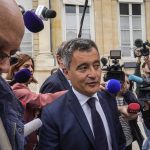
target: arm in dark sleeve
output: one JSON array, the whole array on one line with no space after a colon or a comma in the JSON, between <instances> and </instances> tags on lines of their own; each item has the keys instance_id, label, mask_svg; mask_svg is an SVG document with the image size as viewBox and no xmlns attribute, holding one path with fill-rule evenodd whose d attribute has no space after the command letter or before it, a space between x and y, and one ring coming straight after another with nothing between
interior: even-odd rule
<instances>
[{"instance_id":1,"label":"arm in dark sleeve","mask_svg":"<svg viewBox=\"0 0 150 150\"><path fill-rule=\"evenodd\" d=\"M132 91L127 90L123 95L124 98L127 104L133 103L134 102L138 102L138 100L135 95Z\"/></svg>"},{"instance_id":2,"label":"arm in dark sleeve","mask_svg":"<svg viewBox=\"0 0 150 150\"><path fill-rule=\"evenodd\" d=\"M62 91L62 89L59 89L61 88L57 86L57 84L50 82L47 82L43 83L43 84L40 89L40 93L44 93L42 94L49 93L54 93L60 91Z\"/></svg>"},{"instance_id":3,"label":"arm in dark sleeve","mask_svg":"<svg viewBox=\"0 0 150 150\"><path fill-rule=\"evenodd\" d=\"M59 138L58 134L59 136L57 129L55 128L57 128L54 122L53 117L47 108L47 107L43 109L42 116L41 120L42 120L43 125L40 130L39 143L39 149L42 150L60 150L59 143Z\"/></svg>"}]
</instances>

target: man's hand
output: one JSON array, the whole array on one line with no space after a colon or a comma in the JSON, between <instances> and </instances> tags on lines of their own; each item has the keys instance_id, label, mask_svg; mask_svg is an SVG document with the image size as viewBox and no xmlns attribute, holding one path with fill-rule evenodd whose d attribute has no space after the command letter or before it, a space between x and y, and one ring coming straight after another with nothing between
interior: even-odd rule
<instances>
[{"instance_id":1,"label":"man's hand","mask_svg":"<svg viewBox=\"0 0 150 150\"><path fill-rule=\"evenodd\" d=\"M105 82L101 82L103 83L100 83L99 89L101 90L99 91L104 91L105 89Z\"/></svg>"},{"instance_id":2,"label":"man's hand","mask_svg":"<svg viewBox=\"0 0 150 150\"><path fill-rule=\"evenodd\" d=\"M129 120L133 120L137 118L138 116L137 112L136 114L134 113L129 113L128 110L128 105L123 105L125 106L118 106L118 110L123 117L124 119Z\"/></svg>"}]
</instances>

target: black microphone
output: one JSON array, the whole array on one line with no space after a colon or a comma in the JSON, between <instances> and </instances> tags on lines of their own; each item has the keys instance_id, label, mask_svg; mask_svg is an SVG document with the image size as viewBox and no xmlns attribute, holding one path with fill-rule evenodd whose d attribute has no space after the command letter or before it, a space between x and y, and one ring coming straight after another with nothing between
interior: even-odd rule
<instances>
[{"instance_id":1,"label":"black microphone","mask_svg":"<svg viewBox=\"0 0 150 150\"><path fill-rule=\"evenodd\" d=\"M103 66L107 66L106 65L108 61L105 57L102 57L101 60L101 64L102 62Z\"/></svg>"},{"instance_id":2,"label":"black microphone","mask_svg":"<svg viewBox=\"0 0 150 150\"><path fill-rule=\"evenodd\" d=\"M56 11L49 9L42 5L39 5L35 11L35 13L40 19L48 21L47 20L50 18L55 18L56 16Z\"/></svg>"},{"instance_id":3,"label":"black microphone","mask_svg":"<svg viewBox=\"0 0 150 150\"><path fill-rule=\"evenodd\" d=\"M32 74L31 74L30 70L25 68L26 69L22 69L15 73L14 77L14 81L13 79L9 84L11 86L15 84L16 83L24 83L28 82Z\"/></svg>"},{"instance_id":4,"label":"black microphone","mask_svg":"<svg viewBox=\"0 0 150 150\"><path fill-rule=\"evenodd\" d=\"M26 11L23 15L24 23L27 29L32 32L35 33L37 33L44 29L44 24L42 20L36 15L34 11Z\"/></svg>"},{"instance_id":5,"label":"black microphone","mask_svg":"<svg viewBox=\"0 0 150 150\"><path fill-rule=\"evenodd\" d=\"M138 48L142 47L143 45L143 43L142 39L137 39L134 41L134 45Z\"/></svg>"}]
</instances>

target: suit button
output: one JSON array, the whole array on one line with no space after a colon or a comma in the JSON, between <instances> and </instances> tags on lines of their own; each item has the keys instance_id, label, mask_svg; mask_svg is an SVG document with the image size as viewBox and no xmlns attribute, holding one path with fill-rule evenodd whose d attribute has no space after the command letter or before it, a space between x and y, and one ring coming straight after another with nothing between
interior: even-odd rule
<instances>
[{"instance_id":1,"label":"suit button","mask_svg":"<svg viewBox=\"0 0 150 150\"><path fill-rule=\"evenodd\" d=\"M21 128L19 128L17 129L19 133L23 133L23 129Z\"/></svg>"}]
</instances>

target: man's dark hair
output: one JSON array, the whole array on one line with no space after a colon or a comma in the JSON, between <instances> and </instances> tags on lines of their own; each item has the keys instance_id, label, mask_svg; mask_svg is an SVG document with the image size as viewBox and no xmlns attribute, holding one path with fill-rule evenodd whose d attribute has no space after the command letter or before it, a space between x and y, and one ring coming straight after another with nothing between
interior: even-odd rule
<instances>
[{"instance_id":1,"label":"man's dark hair","mask_svg":"<svg viewBox=\"0 0 150 150\"><path fill-rule=\"evenodd\" d=\"M67 42L62 42L60 46L58 47L56 51L56 55L60 56L62 59L63 55L63 50L64 46L66 43Z\"/></svg>"},{"instance_id":2,"label":"man's dark hair","mask_svg":"<svg viewBox=\"0 0 150 150\"><path fill-rule=\"evenodd\" d=\"M73 53L78 50L78 51L83 52L90 52L91 50L91 48L95 48L97 51L99 55L98 49L94 41L93 41L89 39L75 38L77 39L73 39L69 41L64 45L63 52L63 58L64 64L66 68L70 68L70 64L72 60Z\"/></svg>"}]
</instances>

